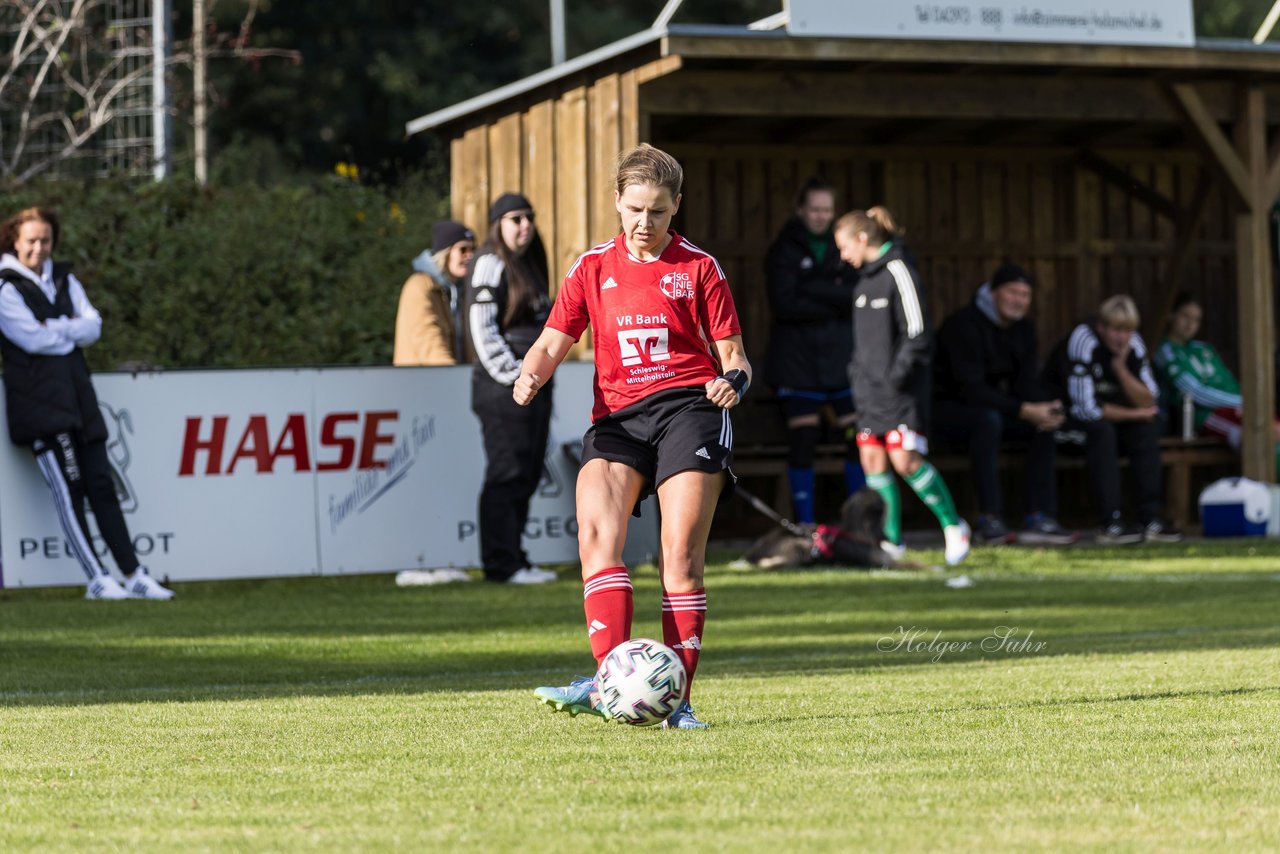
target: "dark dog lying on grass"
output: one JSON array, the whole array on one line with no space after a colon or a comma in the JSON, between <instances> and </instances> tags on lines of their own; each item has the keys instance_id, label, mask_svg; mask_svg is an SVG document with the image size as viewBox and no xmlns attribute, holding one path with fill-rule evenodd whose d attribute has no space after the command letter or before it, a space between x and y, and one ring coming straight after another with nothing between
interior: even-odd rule
<instances>
[{"instance_id":1,"label":"dark dog lying on grass","mask_svg":"<svg viewBox=\"0 0 1280 854\"><path fill-rule=\"evenodd\" d=\"M848 498L842 506L840 524L834 525L804 526L805 535L779 528L756 541L746 553L745 559L756 566L769 569L826 565L868 569L879 568L917 568L916 564L897 561L880 547L886 510L883 500L875 491L863 488Z\"/></svg>"}]
</instances>

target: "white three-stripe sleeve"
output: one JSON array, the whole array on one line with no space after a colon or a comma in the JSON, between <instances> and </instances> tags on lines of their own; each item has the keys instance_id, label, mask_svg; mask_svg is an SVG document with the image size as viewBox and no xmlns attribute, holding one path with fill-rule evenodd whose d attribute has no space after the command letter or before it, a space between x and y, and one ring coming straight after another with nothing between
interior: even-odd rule
<instances>
[{"instance_id":1,"label":"white three-stripe sleeve","mask_svg":"<svg viewBox=\"0 0 1280 854\"><path fill-rule=\"evenodd\" d=\"M1102 410L1097 401L1096 390L1092 374L1092 365L1094 352L1099 343L1086 324L1081 324L1073 331L1068 342L1068 391L1071 403L1070 410L1073 417L1081 421L1096 421L1102 419Z\"/></svg>"},{"instance_id":2,"label":"white three-stripe sleeve","mask_svg":"<svg viewBox=\"0 0 1280 854\"><path fill-rule=\"evenodd\" d=\"M1191 396L1194 402L1199 405L1213 408L1241 406L1242 401L1241 395L1218 390L1202 383L1189 371L1184 370L1173 378L1173 383L1178 390Z\"/></svg>"},{"instance_id":3,"label":"white three-stripe sleeve","mask_svg":"<svg viewBox=\"0 0 1280 854\"><path fill-rule=\"evenodd\" d=\"M512 385L519 377L520 363L500 332L496 292L501 282L504 264L496 255L486 254L477 259L471 278L471 304L468 310L468 323L472 342L478 359L488 374L497 382L504 385Z\"/></svg>"},{"instance_id":4,"label":"white three-stripe sleeve","mask_svg":"<svg viewBox=\"0 0 1280 854\"><path fill-rule=\"evenodd\" d=\"M918 291L912 276L905 263L896 259L889 262L887 266L895 281L907 326L906 333L908 338L916 338L925 332L924 318Z\"/></svg>"}]
</instances>

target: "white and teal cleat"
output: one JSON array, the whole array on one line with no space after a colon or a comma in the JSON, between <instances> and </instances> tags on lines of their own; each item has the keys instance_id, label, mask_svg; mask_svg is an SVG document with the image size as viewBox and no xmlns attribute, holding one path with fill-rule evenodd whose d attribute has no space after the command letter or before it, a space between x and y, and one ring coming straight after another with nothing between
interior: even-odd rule
<instances>
[{"instance_id":1,"label":"white and teal cleat","mask_svg":"<svg viewBox=\"0 0 1280 854\"><path fill-rule=\"evenodd\" d=\"M539 687L533 692L539 701L549 706L556 712L566 711L572 716L585 713L604 718L605 714L600 706L596 689L596 681L594 677L580 677L564 687Z\"/></svg>"}]
</instances>

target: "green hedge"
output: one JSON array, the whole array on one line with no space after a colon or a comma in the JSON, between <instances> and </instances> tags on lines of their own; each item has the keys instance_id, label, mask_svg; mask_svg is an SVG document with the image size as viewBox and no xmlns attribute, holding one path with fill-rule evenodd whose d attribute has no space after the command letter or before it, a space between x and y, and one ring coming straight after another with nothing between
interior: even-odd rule
<instances>
[{"instance_id":1,"label":"green hedge","mask_svg":"<svg viewBox=\"0 0 1280 854\"><path fill-rule=\"evenodd\" d=\"M394 191L364 186L348 177L336 176L264 187L249 185L200 188L189 181L100 180L90 183L44 183L16 191L0 191L0 216L36 204L54 207L62 219L62 235L54 257L71 262L105 321L103 339L87 352L96 370L143 363L165 367L264 366L315 364L390 364L397 297L415 256L430 244L430 223L447 214L445 203L426 177L411 179Z\"/></svg>"}]
</instances>

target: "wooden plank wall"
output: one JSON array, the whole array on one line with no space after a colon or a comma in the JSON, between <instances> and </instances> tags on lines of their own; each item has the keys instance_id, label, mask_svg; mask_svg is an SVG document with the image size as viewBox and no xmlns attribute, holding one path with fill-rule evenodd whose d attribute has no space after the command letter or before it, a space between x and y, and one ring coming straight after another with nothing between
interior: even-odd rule
<instances>
[{"instance_id":1,"label":"wooden plank wall","mask_svg":"<svg viewBox=\"0 0 1280 854\"><path fill-rule=\"evenodd\" d=\"M740 309L749 357L761 365L768 344L769 316L763 279L763 259L768 245L793 208L795 190L809 175L823 174L837 186L839 210L885 203L907 230L907 242L918 258L935 324L964 303L1004 258L1018 261L1040 279L1033 311L1045 351L1110 293L1130 292L1144 315L1144 333L1158 339L1170 292L1167 273L1175 247L1175 223L1082 166L1073 151L1025 149L864 148L749 144L712 146L653 140L679 158L686 169L684 200L675 228L722 261ZM617 233L610 183L616 152L637 142L646 117L638 109L637 84L648 78L645 68L605 77L467 132L452 142L452 214L483 234L489 201L503 191L520 190L531 198L547 248L553 293L580 252ZM1218 190L1211 192L1182 285L1201 297L1206 310L1204 333L1237 368L1234 244L1230 201ZM1192 152L1102 153L1134 178L1182 206L1190 206L1200 177L1200 159Z\"/></svg>"},{"instance_id":2,"label":"wooden plank wall","mask_svg":"<svg viewBox=\"0 0 1280 854\"><path fill-rule=\"evenodd\" d=\"M611 191L615 159L620 150L638 143L638 86L645 68L604 76L588 85L569 88L554 98L464 132L451 146L451 181L452 215L483 234L487 223L487 208L492 199L506 191L523 191L535 207L539 229L548 252L552 290L556 290L565 273L583 251L617 233L618 222Z\"/></svg>"},{"instance_id":3,"label":"wooden plank wall","mask_svg":"<svg viewBox=\"0 0 1280 854\"><path fill-rule=\"evenodd\" d=\"M974 291L1005 258L1017 261L1039 279L1033 311L1045 351L1109 295L1124 292L1136 298L1149 337L1161 334L1169 292L1166 274L1175 247L1173 222L1080 166L1073 152L910 149L845 149L780 146L701 146L670 143L667 147L686 169L685 199L675 227L721 261L731 282L742 319L748 355L761 365L768 341L769 313L763 278L763 258L773 236L793 210L795 189L810 175L823 174L837 186L839 211L885 203L907 230L906 243L916 253L935 324L970 299ZM1202 298L1205 309L1205 335L1234 366L1237 355L1235 328L1234 245L1228 199L1214 191L1183 285ZM1183 206L1190 206L1200 172L1199 159L1192 153L1111 153L1106 156L1133 176Z\"/></svg>"}]
</instances>

